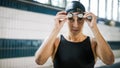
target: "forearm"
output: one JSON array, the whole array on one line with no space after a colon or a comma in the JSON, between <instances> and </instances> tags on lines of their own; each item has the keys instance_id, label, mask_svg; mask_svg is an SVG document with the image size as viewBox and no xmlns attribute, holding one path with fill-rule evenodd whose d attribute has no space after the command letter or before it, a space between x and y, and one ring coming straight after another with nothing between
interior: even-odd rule
<instances>
[{"instance_id":1,"label":"forearm","mask_svg":"<svg viewBox=\"0 0 120 68\"><path fill-rule=\"evenodd\" d=\"M45 38L45 40L37 51L35 55L37 63L40 62L40 64L44 64L42 63L46 62L46 60L50 57L53 52L54 44L56 38L59 32L59 29L54 28L50 34L46 40Z\"/></svg>"},{"instance_id":2,"label":"forearm","mask_svg":"<svg viewBox=\"0 0 120 68\"><path fill-rule=\"evenodd\" d=\"M101 60L102 58L102 62L103 61L107 64L111 63L109 62L114 62L114 56L112 51L109 45L105 40L101 34L98 28L96 27L98 26L94 26L92 29L92 31L95 37L97 44L96 51L98 55L100 58Z\"/></svg>"}]
</instances>

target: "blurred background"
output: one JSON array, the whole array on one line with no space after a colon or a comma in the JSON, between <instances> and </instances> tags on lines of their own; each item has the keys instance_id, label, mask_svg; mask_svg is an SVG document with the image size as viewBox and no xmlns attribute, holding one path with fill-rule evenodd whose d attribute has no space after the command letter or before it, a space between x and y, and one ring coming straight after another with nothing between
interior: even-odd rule
<instances>
[{"instance_id":1,"label":"blurred background","mask_svg":"<svg viewBox=\"0 0 120 68\"><path fill-rule=\"evenodd\" d=\"M54 18L57 12L60 11L64 10L66 5L73 0L0 0L0 68L53 68L51 58L49 58L47 62L43 65L37 65L34 60L34 55L36 51L40 46L42 42L49 34L54 24ZM75 1L80 1L85 7L87 12L92 12L98 17L97 22L97 24L101 33L105 39L110 45L115 56L115 63L112 65L106 65L99 60L98 61L95 66L97 68L120 68L120 0L77 0ZM86 35L93 36L93 35L87 24L85 22L84 32ZM67 28L66 23L59 34L65 33L67 32Z\"/></svg>"}]
</instances>

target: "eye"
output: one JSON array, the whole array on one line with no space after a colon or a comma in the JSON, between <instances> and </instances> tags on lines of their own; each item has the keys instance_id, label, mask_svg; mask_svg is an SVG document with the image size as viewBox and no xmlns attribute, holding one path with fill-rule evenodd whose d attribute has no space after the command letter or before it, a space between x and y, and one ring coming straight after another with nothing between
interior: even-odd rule
<instances>
[{"instance_id":1,"label":"eye","mask_svg":"<svg viewBox=\"0 0 120 68\"><path fill-rule=\"evenodd\" d=\"M76 20L80 23L84 21L84 19L83 18L79 18Z\"/></svg>"},{"instance_id":2,"label":"eye","mask_svg":"<svg viewBox=\"0 0 120 68\"><path fill-rule=\"evenodd\" d=\"M68 18L68 20L73 20L73 18Z\"/></svg>"},{"instance_id":3,"label":"eye","mask_svg":"<svg viewBox=\"0 0 120 68\"><path fill-rule=\"evenodd\" d=\"M78 21L80 21L84 18L78 18Z\"/></svg>"},{"instance_id":4,"label":"eye","mask_svg":"<svg viewBox=\"0 0 120 68\"><path fill-rule=\"evenodd\" d=\"M72 23L73 21L74 23L74 19L72 18L68 18L68 21Z\"/></svg>"}]
</instances>

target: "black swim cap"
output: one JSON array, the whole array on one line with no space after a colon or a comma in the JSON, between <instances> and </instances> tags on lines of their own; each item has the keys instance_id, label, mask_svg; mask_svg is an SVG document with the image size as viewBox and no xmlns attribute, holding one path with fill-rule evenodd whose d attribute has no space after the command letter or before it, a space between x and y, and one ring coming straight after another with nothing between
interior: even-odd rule
<instances>
[{"instance_id":1,"label":"black swim cap","mask_svg":"<svg viewBox=\"0 0 120 68\"><path fill-rule=\"evenodd\" d=\"M85 12L85 8L83 4L78 1L74 1L70 2L67 6L65 10L67 13L70 12Z\"/></svg>"}]
</instances>

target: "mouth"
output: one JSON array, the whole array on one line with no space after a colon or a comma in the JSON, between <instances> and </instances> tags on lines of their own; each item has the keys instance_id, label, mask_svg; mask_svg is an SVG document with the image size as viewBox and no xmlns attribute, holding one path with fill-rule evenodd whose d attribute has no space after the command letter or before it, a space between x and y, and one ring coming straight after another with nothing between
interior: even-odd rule
<instances>
[{"instance_id":1,"label":"mouth","mask_svg":"<svg viewBox=\"0 0 120 68\"><path fill-rule=\"evenodd\" d=\"M72 29L73 32L78 32L80 30L76 29Z\"/></svg>"}]
</instances>

